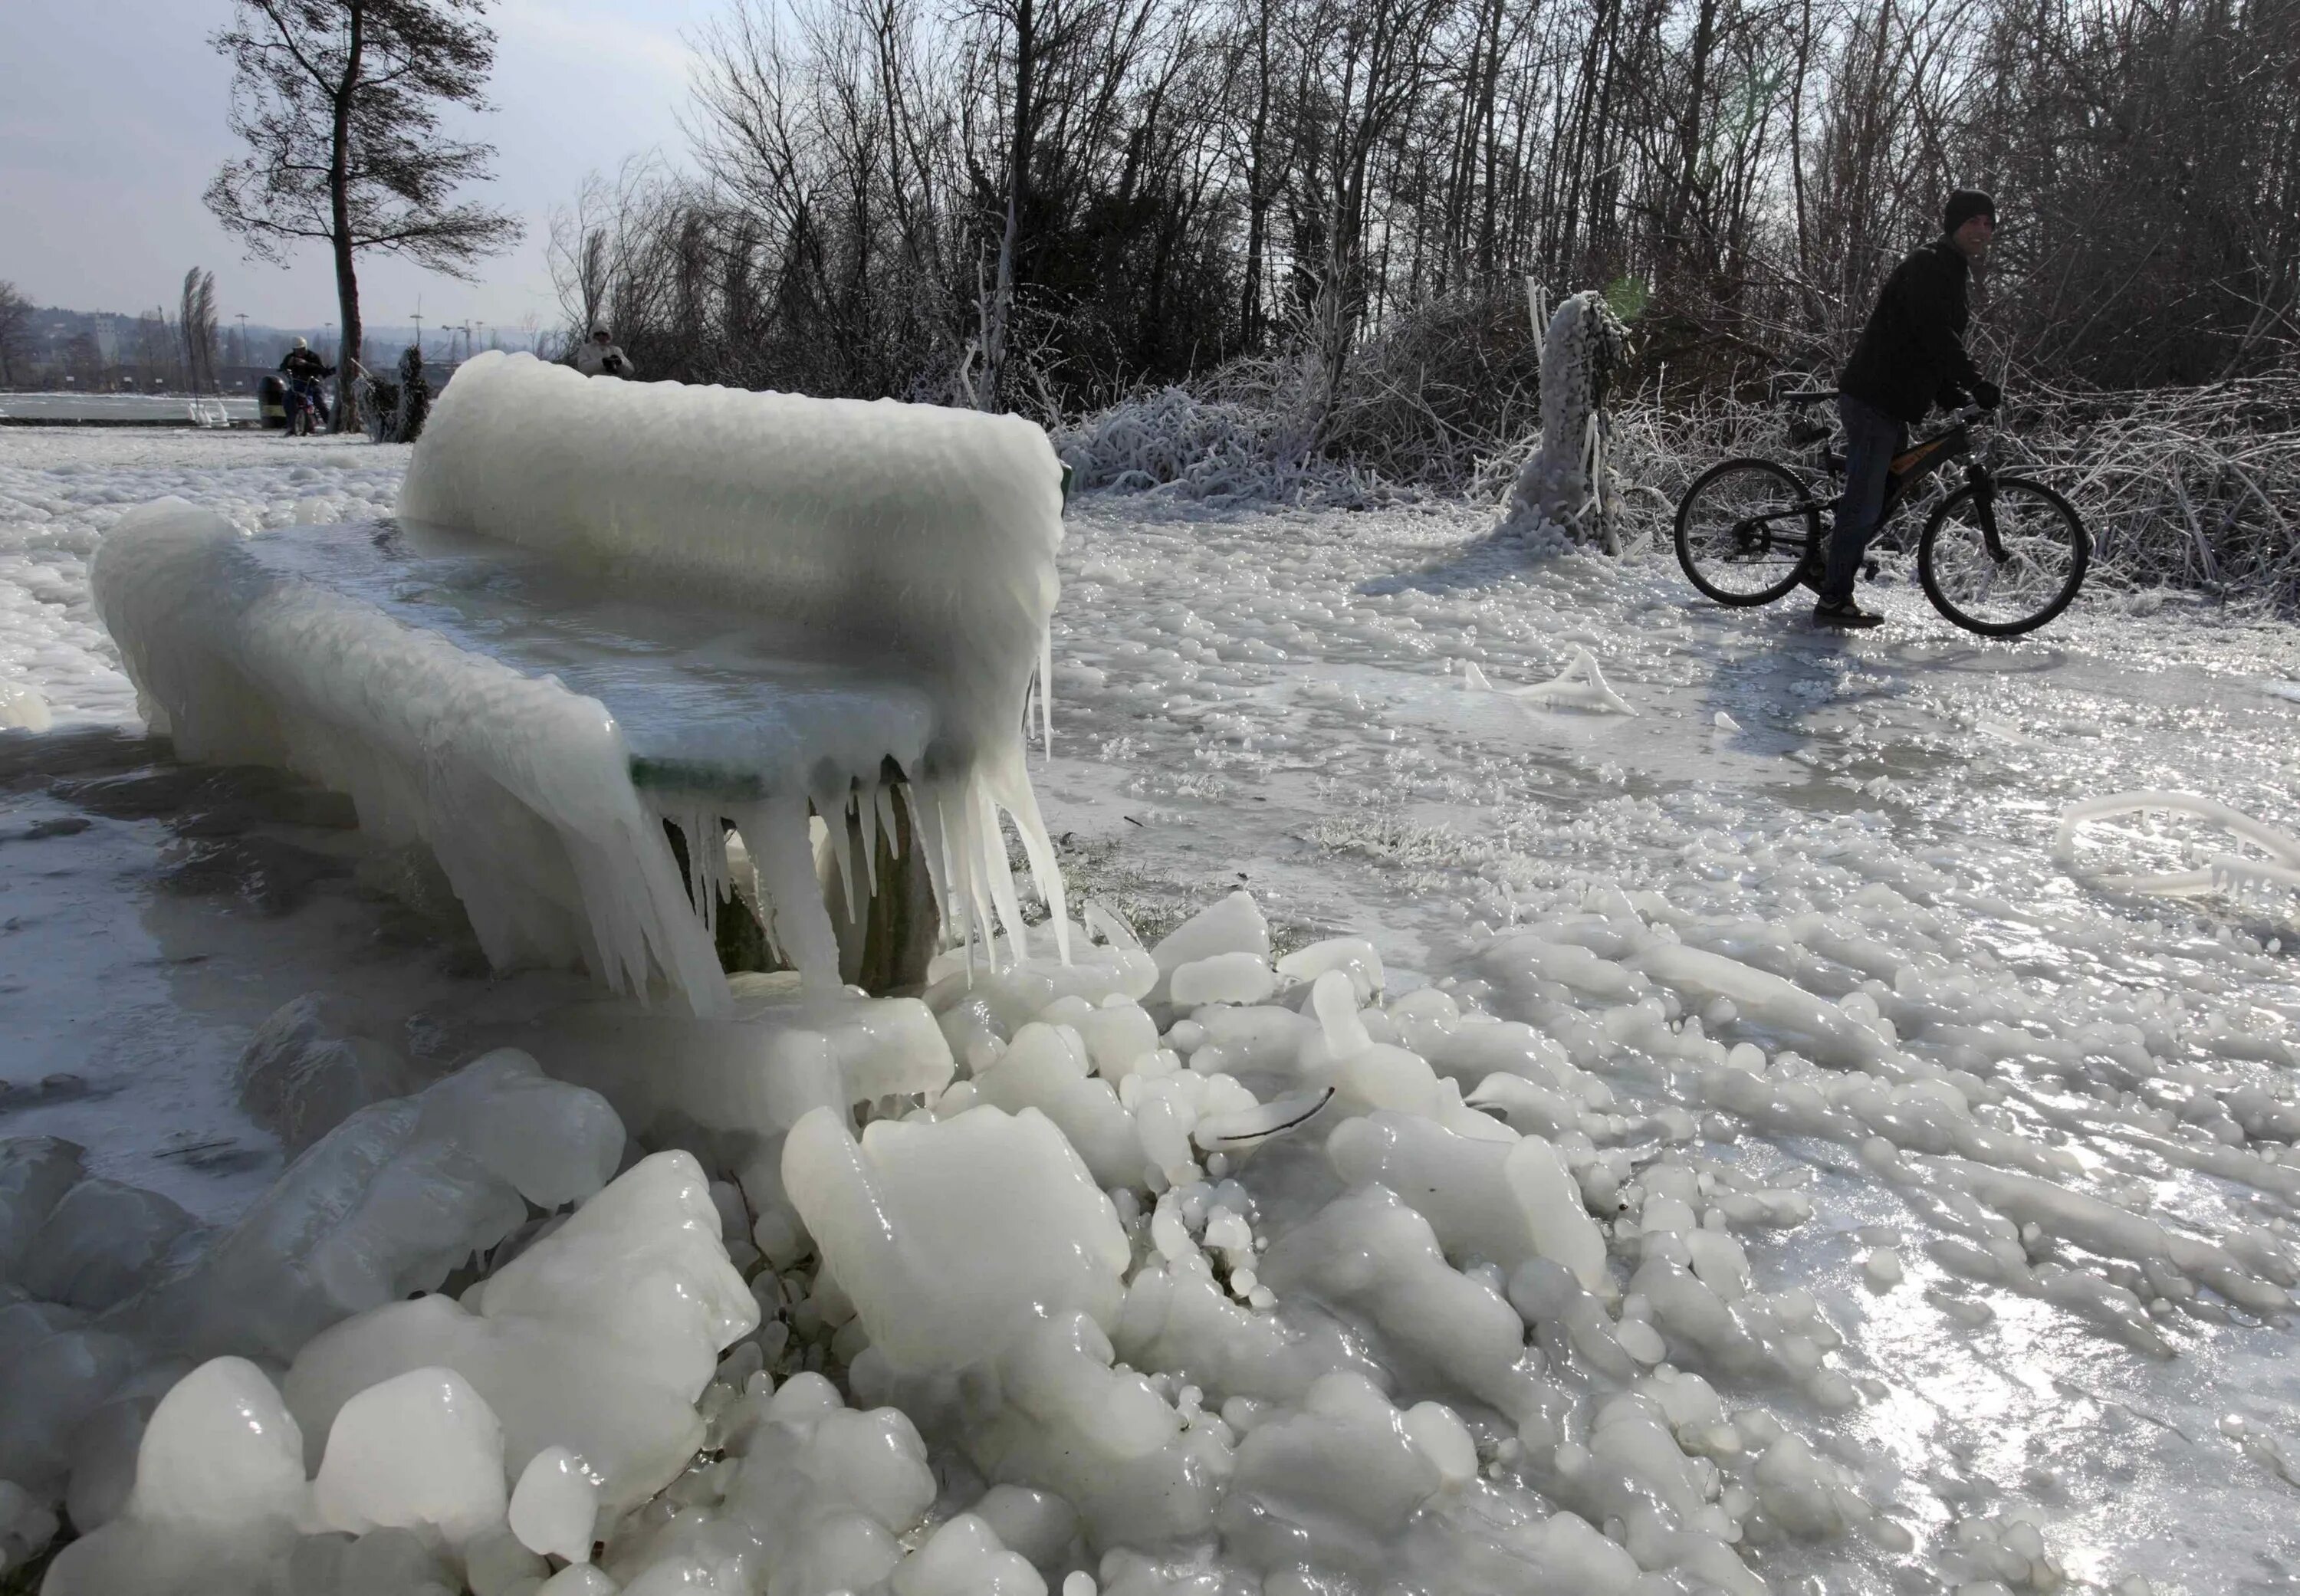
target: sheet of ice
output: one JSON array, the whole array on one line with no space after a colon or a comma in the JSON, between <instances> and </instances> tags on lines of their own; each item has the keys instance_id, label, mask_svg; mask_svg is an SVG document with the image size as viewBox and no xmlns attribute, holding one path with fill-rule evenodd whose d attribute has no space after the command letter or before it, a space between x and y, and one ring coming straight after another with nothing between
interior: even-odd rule
<instances>
[{"instance_id":1,"label":"sheet of ice","mask_svg":"<svg viewBox=\"0 0 2300 1596\"><path fill-rule=\"evenodd\" d=\"M971 1510L1057 1590L1077 1575L1119 1592L1355 1581L1429 1590L1846 1588L2232 1589L2299 1553L2288 1514L2300 1392L2268 1293L2293 1287L2295 930L2274 902L2214 892L2174 905L2089 892L2051 857L2055 813L2091 794L2188 786L2292 832L2292 709L2252 686L2300 665L2290 632L2235 616L2138 618L2096 594L2040 643L1975 646L1888 586L1885 636L1816 640L1780 618L1685 604L1679 578L1638 563L1522 570L1464 549L1471 518L1444 509L1163 521L1088 503L1067 546L1057 641L1071 733L1042 786L1088 884L1162 931L1249 876L1272 952L1359 934L1386 966L1380 1002L1354 967L1277 972L1269 1002L1176 1010L1149 955L1098 945L1067 970L1001 951L1001 973L948 960L929 997L959 1078L859 1113L873 1122L1107 1085L1145 1154L1110 1196L1129 1247L1112 1360L1071 1333L961 1382L888 1377L902 1413L848 1409L809 1368L868 1384L886 1371L846 1293L795 1233L746 1263L763 1327L725 1357L697 1404L726 1457L699 1461L608 1542L615 1578L744 1586L770 1567L866 1590L935 1523ZM1546 1140L1604 1243L1609 1299L1548 1257L1490 1266L1409 1206L1353 1212L1325 1142L1379 1111L1464 1136L1462 1111ZM1342 1371L1372 1380L1399 1426L1425 1403L1448 1409L1471 1442L1478 1478L1440 1487L1373 1546L1319 1492L1325 1475L1279 1466L1240 1492L1238 1458L1262 1428L1301 1423L1312 1385ZM1475 1396L1498 1366L1434 1353L1478 1321L1398 1313L1381 1283L1422 1272L1447 1301L1498 1299L1522 1326L1530 1428ZM1464 661L1518 682L1551 677L1590 646L1641 716L1529 715L1456 686ZM1096 1493L1201 1459L1215 1525L1196 1562ZM1112 1403L1153 1416L1116 1364L1139 1374L1170 1427L1137 1476L1062 1417ZM1363 1053L1389 1064L1294 1129L1237 1143L1199 1129L1293 1118L1321 1074ZM732 1249L751 1193L719 1132L676 1125L649 1131L695 1143ZM380 1531L350 1546L415 1588L453 1589L454 1569ZM848 1413L821 1449L760 1415L789 1391L793 1410ZM56 474L40 489L88 531L102 482ZM2079 844L2115 837L2129 869L2166 869L2142 831L2108 820ZM273 467L212 490L288 517ZM1216 1075L1270 1102L1209 1118L1200 1110ZM1354 1438L1371 1463L1392 1422L1364 1403ZM1098 1459L1071 1475L1028 1442L1053 1438ZM1345 985L1354 1015L1318 1002L1322 975ZM1459 1464L1445 1423L1412 1426ZM996 1453L968 1442L1038 1428Z\"/></svg>"}]
</instances>

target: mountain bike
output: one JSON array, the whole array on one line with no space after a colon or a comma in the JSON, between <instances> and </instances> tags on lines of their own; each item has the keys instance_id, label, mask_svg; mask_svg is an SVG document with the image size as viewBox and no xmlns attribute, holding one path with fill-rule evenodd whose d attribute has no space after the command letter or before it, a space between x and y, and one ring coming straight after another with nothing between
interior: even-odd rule
<instances>
[{"instance_id":1,"label":"mountain bike","mask_svg":"<svg viewBox=\"0 0 2300 1596\"><path fill-rule=\"evenodd\" d=\"M1877 531L1881 535L1926 478L1953 461L1963 460L1965 482L1939 499L1923 526L1915 552L1918 575L1929 600L1951 622L1981 635L2007 637L2032 631L2061 615L2080 589L2089 561L2090 540L2073 506L2039 481L1997 474L1974 446L1972 433L1991 413L1970 404L1952 413L1945 428L1914 442L1893 460ZM1809 390L1782 395L1790 411L1789 442L1814 451L1810 465L1752 456L1726 460L1695 479L1678 506L1674 537L1679 562L1696 588L1721 603L1738 607L1767 604L1819 579L1845 466L1844 455L1829 446L1829 429L1806 416L1805 407L1836 399L1835 390ZM1878 568L1872 559L1863 568L1873 580Z\"/></svg>"}]
</instances>

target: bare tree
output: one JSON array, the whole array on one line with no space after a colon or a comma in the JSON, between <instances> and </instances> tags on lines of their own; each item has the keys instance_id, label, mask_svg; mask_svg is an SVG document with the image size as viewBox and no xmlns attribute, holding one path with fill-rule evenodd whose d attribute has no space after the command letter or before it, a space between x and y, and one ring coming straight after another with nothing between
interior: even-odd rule
<instances>
[{"instance_id":1,"label":"bare tree","mask_svg":"<svg viewBox=\"0 0 2300 1596\"><path fill-rule=\"evenodd\" d=\"M0 385L13 387L24 378L21 369L29 340L33 307L12 282L0 280Z\"/></svg>"},{"instance_id":2,"label":"bare tree","mask_svg":"<svg viewBox=\"0 0 2300 1596\"><path fill-rule=\"evenodd\" d=\"M180 342L186 386L193 392L217 391L217 314L213 273L196 267L187 271L180 291L177 331Z\"/></svg>"},{"instance_id":3,"label":"bare tree","mask_svg":"<svg viewBox=\"0 0 2300 1596\"><path fill-rule=\"evenodd\" d=\"M230 125L250 153L221 168L204 195L209 208L259 256L276 260L302 239L324 240L331 249L337 278L342 340L339 364L348 378L362 348L356 262L362 252L394 253L448 274L468 278L474 262L514 243L522 229L511 215L453 196L462 184L487 179L492 146L447 138L440 129L440 108L487 109L484 87L494 60L495 35L482 21L487 0L238 0L233 23L211 41L236 67ZM350 427L352 406L338 405L336 426Z\"/></svg>"}]
</instances>

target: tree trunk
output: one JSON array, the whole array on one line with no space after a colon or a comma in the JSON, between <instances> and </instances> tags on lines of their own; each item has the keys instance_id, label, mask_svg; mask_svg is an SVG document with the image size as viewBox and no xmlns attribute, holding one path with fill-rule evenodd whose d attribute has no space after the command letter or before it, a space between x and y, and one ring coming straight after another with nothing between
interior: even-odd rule
<instances>
[{"instance_id":1,"label":"tree trunk","mask_svg":"<svg viewBox=\"0 0 2300 1596\"><path fill-rule=\"evenodd\" d=\"M348 0L349 35L344 71L334 96L329 184L331 212L331 241L337 279L341 334L338 363L338 396L332 417L333 431L349 431L353 422L351 402L362 337L348 198L350 121L353 97L362 70L366 0Z\"/></svg>"},{"instance_id":2,"label":"tree trunk","mask_svg":"<svg viewBox=\"0 0 2300 1596\"><path fill-rule=\"evenodd\" d=\"M1241 339L1247 354L1260 352L1264 321L1262 311L1262 267L1266 247L1266 217L1273 197L1265 174L1270 99L1270 0L1262 0L1257 17L1255 46L1256 66L1255 105L1249 132L1249 161L1247 184L1248 227L1241 299Z\"/></svg>"},{"instance_id":3,"label":"tree trunk","mask_svg":"<svg viewBox=\"0 0 2300 1596\"><path fill-rule=\"evenodd\" d=\"M1022 220L1028 198L1034 117L1035 29L1034 0L1018 0L1014 16L1016 62L1014 118L1005 218L993 298L985 319L983 373L979 408L993 411L1004 410L1004 370Z\"/></svg>"}]
</instances>

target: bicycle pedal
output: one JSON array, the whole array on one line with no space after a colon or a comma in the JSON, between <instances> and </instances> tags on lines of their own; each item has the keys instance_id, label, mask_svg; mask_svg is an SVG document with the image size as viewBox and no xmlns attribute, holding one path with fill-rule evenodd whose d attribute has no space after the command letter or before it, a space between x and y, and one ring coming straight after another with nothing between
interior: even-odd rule
<instances>
[{"instance_id":1,"label":"bicycle pedal","mask_svg":"<svg viewBox=\"0 0 2300 1596\"><path fill-rule=\"evenodd\" d=\"M1864 579L1872 583L1878 581L1880 571L1880 565L1875 559L1863 560L1862 569Z\"/></svg>"}]
</instances>

